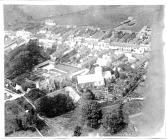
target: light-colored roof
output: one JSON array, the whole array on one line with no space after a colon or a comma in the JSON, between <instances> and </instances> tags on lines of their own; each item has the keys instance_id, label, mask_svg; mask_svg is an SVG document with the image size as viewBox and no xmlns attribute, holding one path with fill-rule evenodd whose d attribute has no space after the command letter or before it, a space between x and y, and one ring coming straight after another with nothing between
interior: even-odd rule
<instances>
[{"instance_id":1,"label":"light-colored roof","mask_svg":"<svg viewBox=\"0 0 167 140\"><path fill-rule=\"evenodd\" d=\"M140 45L129 43L115 42L111 42L110 45L112 46L125 47L130 47L137 48L144 47L148 47L148 45Z\"/></svg>"},{"instance_id":2,"label":"light-colored roof","mask_svg":"<svg viewBox=\"0 0 167 140\"><path fill-rule=\"evenodd\" d=\"M5 43L5 48L10 47L12 45L17 43L17 40L15 40L9 43Z\"/></svg>"},{"instance_id":3,"label":"light-colored roof","mask_svg":"<svg viewBox=\"0 0 167 140\"><path fill-rule=\"evenodd\" d=\"M101 76L97 76L96 74L90 74L88 75L83 75L77 76L78 84L88 83L95 82L102 81L105 79Z\"/></svg>"},{"instance_id":4,"label":"light-colored roof","mask_svg":"<svg viewBox=\"0 0 167 140\"><path fill-rule=\"evenodd\" d=\"M68 92L69 92L69 96L76 102L81 98L78 94L73 88L68 86L69 87L65 87L65 91Z\"/></svg>"}]
</instances>

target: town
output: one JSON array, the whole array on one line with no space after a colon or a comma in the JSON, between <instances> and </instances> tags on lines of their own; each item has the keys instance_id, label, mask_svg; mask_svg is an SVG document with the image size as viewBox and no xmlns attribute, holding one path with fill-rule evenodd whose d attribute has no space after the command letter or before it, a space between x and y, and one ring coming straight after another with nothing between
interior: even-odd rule
<instances>
[{"instance_id":1,"label":"town","mask_svg":"<svg viewBox=\"0 0 167 140\"><path fill-rule=\"evenodd\" d=\"M20 130L38 132L37 136L87 136L94 128L98 134L102 136L115 134L119 136L119 132L118 128L111 129L106 120L109 115L99 115L98 111L102 111L102 114L123 107L129 121L134 115L142 113L142 103L145 98L143 95L143 88L147 79L147 70L149 66L151 47L151 28L146 25L138 32L119 28L124 24L128 24L128 26L133 26L136 22L133 17L128 17L126 20L121 22L118 26L113 29L109 29L105 30L98 27L90 26L57 25L53 20L49 18L42 22L40 28L33 32L25 30L11 31L12 30L5 31L4 41L5 61L5 115L10 117L5 122L5 135L9 135ZM81 106L88 106L84 108L88 108L89 101L92 108L96 107L96 112L87 113L89 115L95 113L93 116L85 117L89 120L85 121L81 119L78 124L77 120L80 116L75 114ZM128 129L134 129L129 131L137 132L133 124L126 121L118 123L116 127L120 126L121 134L129 136ZM60 118L64 124L63 132L58 133L59 129L56 125L62 122L57 120ZM110 130L105 133L99 129ZM125 131L121 129L128 125ZM88 121L87 125L81 123ZM62 120L63 116L69 116ZM67 127L65 122L70 124ZM95 106L100 104L100 107ZM15 118L15 121L10 119ZM119 124L126 124L122 126ZM93 102L95 99L96 103ZM17 62L17 64L12 63ZM16 109L11 109L13 107ZM100 117L105 116L105 118ZM6 123L11 123L12 125Z\"/></svg>"}]
</instances>

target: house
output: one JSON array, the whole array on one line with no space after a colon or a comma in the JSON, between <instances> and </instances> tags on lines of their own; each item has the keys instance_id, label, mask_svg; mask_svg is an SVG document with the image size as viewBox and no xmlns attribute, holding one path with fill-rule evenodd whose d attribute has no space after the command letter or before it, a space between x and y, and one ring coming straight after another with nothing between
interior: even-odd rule
<instances>
[{"instance_id":1,"label":"house","mask_svg":"<svg viewBox=\"0 0 167 140\"><path fill-rule=\"evenodd\" d=\"M65 88L65 92L68 92L70 97L72 98L75 103L78 102L81 97L80 96L72 87L68 86L66 87Z\"/></svg>"},{"instance_id":2,"label":"house","mask_svg":"<svg viewBox=\"0 0 167 140\"><path fill-rule=\"evenodd\" d=\"M17 40L15 40L9 43L5 44L5 51L12 50L17 47Z\"/></svg>"},{"instance_id":3,"label":"house","mask_svg":"<svg viewBox=\"0 0 167 140\"><path fill-rule=\"evenodd\" d=\"M103 75L104 79L111 79L112 77L111 72L110 71L107 71L103 72Z\"/></svg>"},{"instance_id":4,"label":"house","mask_svg":"<svg viewBox=\"0 0 167 140\"><path fill-rule=\"evenodd\" d=\"M70 76L71 78L75 76L82 75L84 75L88 73L89 71L89 69L85 68L83 69L78 71L71 74Z\"/></svg>"},{"instance_id":5,"label":"house","mask_svg":"<svg viewBox=\"0 0 167 140\"><path fill-rule=\"evenodd\" d=\"M44 49L48 48L51 48L52 46L55 42L54 40L44 39L39 39L39 43L44 44L42 45L46 48Z\"/></svg>"},{"instance_id":6,"label":"house","mask_svg":"<svg viewBox=\"0 0 167 140\"><path fill-rule=\"evenodd\" d=\"M19 47L27 43L23 38L18 38L17 41L17 47Z\"/></svg>"},{"instance_id":7,"label":"house","mask_svg":"<svg viewBox=\"0 0 167 140\"><path fill-rule=\"evenodd\" d=\"M49 19L45 21L45 24L51 26L53 26L57 24L55 23L54 22L54 21L50 19Z\"/></svg>"},{"instance_id":8,"label":"house","mask_svg":"<svg viewBox=\"0 0 167 140\"><path fill-rule=\"evenodd\" d=\"M95 74L82 75L78 76L77 75L78 84L93 83L94 83L95 86L101 86L105 84L104 82L104 78L102 74L102 67L98 66L99 67L95 67Z\"/></svg>"},{"instance_id":9,"label":"house","mask_svg":"<svg viewBox=\"0 0 167 140\"><path fill-rule=\"evenodd\" d=\"M20 37L16 39L9 43L5 44L5 52L10 52L11 50L15 50L14 49L23 45L27 43L26 42L23 38Z\"/></svg>"},{"instance_id":10,"label":"house","mask_svg":"<svg viewBox=\"0 0 167 140\"><path fill-rule=\"evenodd\" d=\"M131 53L125 53L125 55L128 59L129 64L130 63L134 63L137 59L131 55L133 54Z\"/></svg>"},{"instance_id":11,"label":"house","mask_svg":"<svg viewBox=\"0 0 167 140\"><path fill-rule=\"evenodd\" d=\"M52 61L48 60L46 61L45 61L39 64L34 67L34 70L38 70L36 69L41 68L50 64L51 62Z\"/></svg>"},{"instance_id":12,"label":"house","mask_svg":"<svg viewBox=\"0 0 167 140\"><path fill-rule=\"evenodd\" d=\"M109 66L111 62L112 61L110 56L106 55L102 55L104 56L102 58L98 58L96 62L96 64L98 64L100 66Z\"/></svg>"},{"instance_id":13,"label":"house","mask_svg":"<svg viewBox=\"0 0 167 140\"><path fill-rule=\"evenodd\" d=\"M23 39L27 42L28 42L32 34L30 32L23 30L18 31L16 32L16 36L19 38L20 37Z\"/></svg>"},{"instance_id":14,"label":"house","mask_svg":"<svg viewBox=\"0 0 167 140\"><path fill-rule=\"evenodd\" d=\"M83 75L77 76L78 85L79 84L94 83L95 86L100 86L104 85L104 78L102 76L98 76L95 74L90 74L88 75Z\"/></svg>"}]
</instances>

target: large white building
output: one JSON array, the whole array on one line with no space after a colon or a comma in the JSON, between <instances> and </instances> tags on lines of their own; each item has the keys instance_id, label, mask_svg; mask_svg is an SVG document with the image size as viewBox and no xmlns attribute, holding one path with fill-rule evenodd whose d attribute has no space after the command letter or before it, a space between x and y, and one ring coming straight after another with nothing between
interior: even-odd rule
<instances>
[{"instance_id":1,"label":"large white building","mask_svg":"<svg viewBox=\"0 0 167 140\"><path fill-rule=\"evenodd\" d=\"M105 84L104 82L104 78L102 74L102 67L96 67L95 69L95 73L94 74L82 75L77 76L78 85L79 84L94 83L95 86L101 86Z\"/></svg>"},{"instance_id":2,"label":"large white building","mask_svg":"<svg viewBox=\"0 0 167 140\"><path fill-rule=\"evenodd\" d=\"M57 25L56 24L53 20L49 19L45 21L45 24L51 26Z\"/></svg>"}]
</instances>

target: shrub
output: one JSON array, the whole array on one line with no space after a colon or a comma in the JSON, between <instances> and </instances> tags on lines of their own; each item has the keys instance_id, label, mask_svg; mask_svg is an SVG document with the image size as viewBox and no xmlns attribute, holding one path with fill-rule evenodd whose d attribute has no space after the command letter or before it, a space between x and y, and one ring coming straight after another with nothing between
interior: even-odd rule
<instances>
[{"instance_id":1,"label":"shrub","mask_svg":"<svg viewBox=\"0 0 167 140\"><path fill-rule=\"evenodd\" d=\"M25 96L26 97L32 101L33 102L39 98L40 98L46 95L46 93L38 89L33 89L29 91Z\"/></svg>"},{"instance_id":2,"label":"shrub","mask_svg":"<svg viewBox=\"0 0 167 140\"><path fill-rule=\"evenodd\" d=\"M21 112L23 111L22 108L19 107L15 101L9 101L5 102L5 135L7 135L16 131L20 129L19 125L18 124L16 118L17 120L17 115Z\"/></svg>"},{"instance_id":3,"label":"shrub","mask_svg":"<svg viewBox=\"0 0 167 140\"><path fill-rule=\"evenodd\" d=\"M87 101L83 103L83 104L79 106L79 116L81 116L77 118L81 119L78 121L81 121L81 124L85 124L86 122L86 125L92 128L96 128L95 129L99 128L100 124L101 124L102 114L101 106L98 102L90 100L91 101Z\"/></svg>"},{"instance_id":4,"label":"shrub","mask_svg":"<svg viewBox=\"0 0 167 140\"><path fill-rule=\"evenodd\" d=\"M80 126L76 126L74 132L74 136L80 136L81 134L81 127Z\"/></svg>"},{"instance_id":5,"label":"shrub","mask_svg":"<svg viewBox=\"0 0 167 140\"><path fill-rule=\"evenodd\" d=\"M36 88L36 85L28 82L25 82L21 84L22 89L25 91L27 91L28 88Z\"/></svg>"},{"instance_id":6,"label":"shrub","mask_svg":"<svg viewBox=\"0 0 167 140\"><path fill-rule=\"evenodd\" d=\"M127 77L125 73L120 73L120 76L119 74L120 79L126 79Z\"/></svg>"},{"instance_id":7,"label":"shrub","mask_svg":"<svg viewBox=\"0 0 167 140\"><path fill-rule=\"evenodd\" d=\"M122 108L120 107L121 108L117 109L112 112L106 113L103 115L102 124L102 125L107 131L108 132L111 134L115 134L117 133L126 127L128 123L128 119L129 120L127 115L124 113L123 112Z\"/></svg>"},{"instance_id":8,"label":"shrub","mask_svg":"<svg viewBox=\"0 0 167 140\"><path fill-rule=\"evenodd\" d=\"M95 95L94 94L91 90L87 89L86 88L86 92L85 90L83 94L83 99L88 100L94 100L95 99Z\"/></svg>"},{"instance_id":9,"label":"shrub","mask_svg":"<svg viewBox=\"0 0 167 140\"><path fill-rule=\"evenodd\" d=\"M27 130L29 129L34 130L33 127L36 127L37 121L41 121L37 118L36 112L34 110L30 110L27 112L25 112L24 108L23 108L15 101L10 101L5 103L5 135L11 134L12 133L16 131L23 130Z\"/></svg>"}]
</instances>

